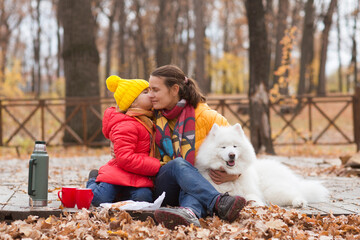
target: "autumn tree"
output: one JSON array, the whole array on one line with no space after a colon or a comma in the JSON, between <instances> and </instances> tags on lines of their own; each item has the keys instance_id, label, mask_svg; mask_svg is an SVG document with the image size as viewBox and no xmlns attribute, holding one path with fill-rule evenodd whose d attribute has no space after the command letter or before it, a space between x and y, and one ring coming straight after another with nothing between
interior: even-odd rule
<instances>
[{"instance_id":1,"label":"autumn tree","mask_svg":"<svg viewBox=\"0 0 360 240\"><path fill-rule=\"evenodd\" d=\"M65 119L75 116L68 123L72 130L66 129L63 140L64 143L71 143L79 141L79 136L85 136L86 133L90 137L99 136L98 133L101 133L101 120L96 121L97 117L91 110L86 112L87 118L86 126L88 131L84 133L84 123L82 120L82 113L72 106L71 97L100 97L99 78L98 70L99 62L99 56L95 41L95 21L91 11L91 0L79 0L75 1L69 0L59 0L58 12L64 30L63 51L62 55L64 60L64 67L66 83L66 91L67 103L65 112ZM94 111L100 112L100 105L95 103Z\"/></svg>"},{"instance_id":2,"label":"autumn tree","mask_svg":"<svg viewBox=\"0 0 360 240\"><path fill-rule=\"evenodd\" d=\"M273 72L273 69L275 69L275 67L273 63L273 56L275 52L274 53L275 45L274 47L275 30L277 24L277 20L275 15L274 12L274 0L266 0L265 2L264 0L265 8L265 22L267 34L268 42L268 53L269 51L268 57L270 72ZM269 86L273 86L273 77L270 73L269 78Z\"/></svg>"},{"instance_id":3,"label":"autumn tree","mask_svg":"<svg viewBox=\"0 0 360 240\"><path fill-rule=\"evenodd\" d=\"M194 0L194 11L196 20L195 27L195 45L196 53L195 51L196 56L195 67L195 77L199 84L199 86L203 93L205 94L209 93L210 89L210 85L209 80L205 75L205 24L204 20L205 8L205 0Z\"/></svg>"},{"instance_id":4,"label":"autumn tree","mask_svg":"<svg viewBox=\"0 0 360 240\"><path fill-rule=\"evenodd\" d=\"M7 56L10 39L13 32L20 24L24 17L24 12L26 9L23 5L21 0L1 0L0 3L0 48L1 52L0 59L0 83L4 83L5 79L5 70L7 63Z\"/></svg>"},{"instance_id":5,"label":"autumn tree","mask_svg":"<svg viewBox=\"0 0 360 240\"><path fill-rule=\"evenodd\" d=\"M157 66L161 66L166 65L171 63L172 55L172 51L171 40L169 32L174 32L174 29L170 29L169 24L172 16L170 15L176 11L176 9L173 9L171 6L172 1L164 0L159 0L159 9L158 14L156 20L156 51L155 55Z\"/></svg>"},{"instance_id":6,"label":"autumn tree","mask_svg":"<svg viewBox=\"0 0 360 240\"><path fill-rule=\"evenodd\" d=\"M317 91L317 95L320 96L324 96L326 93L326 81L325 70L329 40L329 34L332 23L332 18L337 2L337 0L331 0L326 14L323 19L324 27L321 38L321 44L320 63L318 81Z\"/></svg>"},{"instance_id":7,"label":"autumn tree","mask_svg":"<svg viewBox=\"0 0 360 240\"><path fill-rule=\"evenodd\" d=\"M250 138L256 152L259 152L262 147L265 147L266 153L275 154L271 136L271 131L269 115L269 99L268 92L269 70L267 33L266 31L264 13L264 8L261 0L246 0L245 3L248 22L250 44L249 53L250 76L249 85L249 91L248 95L250 103Z\"/></svg>"},{"instance_id":8,"label":"autumn tree","mask_svg":"<svg viewBox=\"0 0 360 240\"><path fill-rule=\"evenodd\" d=\"M223 54L224 54L223 58L226 59L230 54L231 56L230 49L230 18L230 13L232 8L233 10L234 6L233 1L229 0L223 0L223 7L221 10L220 14L222 22L222 27L224 32L223 41ZM227 62L225 59L226 62L223 66L221 70L222 70L222 92L225 93L229 93L233 87L231 83L230 84L229 73L229 69L225 66L227 66L226 63L231 65L231 62Z\"/></svg>"},{"instance_id":9,"label":"autumn tree","mask_svg":"<svg viewBox=\"0 0 360 240\"><path fill-rule=\"evenodd\" d=\"M356 40L357 32L357 19L360 11L359 8L359 3L357 3L357 6L352 15L353 15L354 20L353 25L352 43L351 57L350 66L351 71L349 72L353 72L354 88L358 85L358 69L357 62L358 64L357 57L357 38ZM349 83L348 86L350 85Z\"/></svg>"},{"instance_id":10,"label":"autumn tree","mask_svg":"<svg viewBox=\"0 0 360 240\"><path fill-rule=\"evenodd\" d=\"M337 52L339 65L338 70L338 90L341 94L343 91L343 71L342 64L341 51L342 53L341 44L342 40L340 22L340 9L339 4L338 2L336 7L337 15L336 24L337 34L337 38L338 36L337 43Z\"/></svg>"},{"instance_id":11,"label":"autumn tree","mask_svg":"<svg viewBox=\"0 0 360 240\"><path fill-rule=\"evenodd\" d=\"M41 41L40 36L41 38L41 31L42 29L40 23L40 0L36 0L36 4L35 9L32 9L32 21L36 23L31 25L34 26L36 25L36 29L32 29L35 34L33 37L33 44L34 62L32 70L32 90L38 98L40 95L42 87L41 74L40 53Z\"/></svg>"},{"instance_id":12,"label":"autumn tree","mask_svg":"<svg viewBox=\"0 0 360 240\"><path fill-rule=\"evenodd\" d=\"M171 59L169 59L171 63L177 65L186 73L188 73L189 68L189 60L192 58L189 56L190 50L190 45L193 39L190 36L192 30L192 22L189 15L192 15L191 2L193 1L189 0L177 1L174 0L169 2L172 4L168 7L171 9L167 11L169 12L167 19L168 19L168 26L167 28L171 31L166 35L169 36L169 41L168 46L170 46L171 52Z\"/></svg>"},{"instance_id":13,"label":"autumn tree","mask_svg":"<svg viewBox=\"0 0 360 240\"><path fill-rule=\"evenodd\" d=\"M286 29L288 28L287 24L287 20L289 8L289 1L287 0L279 0L277 18L276 39L275 56L274 67L275 71L281 66L281 62L283 54L282 49L283 49L283 45L281 44L281 40L284 38ZM273 84L277 84L278 82L278 76L274 75L273 80Z\"/></svg>"},{"instance_id":14,"label":"autumn tree","mask_svg":"<svg viewBox=\"0 0 360 240\"><path fill-rule=\"evenodd\" d=\"M61 28L60 17L58 13L57 15L58 4L59 0L52 0L53 7L56 14L54 14L56 17L56 28L57 26L56 33L57 52L56 57L57 61L56 74L56 78L60 78L60 73L62 69L62 60L63 62L61 55L62 51L61 32Z\"/></svg>"},{"instance_id":15,"label":"autumn tree","mask_svg":"<svg viewBox=\"0 0 360 240\"><path fill-rule=\"evenodd\" d=\"M224 0L224 10L223 8L224 16L222 17L223 21L223 29L224 33L223 40L223 51L224 55L229 54L229 19L230 9L231 5L230 0ZM231 85L229 83L227 69L225 68L222 69L223 73L223 82L222 91L223 93L227 93L227 86Z\"/></svg>"},{"instance_id":16,"label":"autumn tree","mask_svg":"<svg viewBox=\"0 0 360 240\"><path fill-rule=\"evenodd\" d=\"M151 71L150 66L149 50L148 50L146 38L144 30L146 24L142 16L141 9L143 8L142 3L142 2L138 0L134 0L133 5L134 5L135 13L137 28L136 33L133 34L133 38L136 44L136 49L137 57L140 58L142 65L142 71L138 71L137 77L138 76L144 78L148 77Z\"/></svg>"},{"instance_id":17,"label":"autumn tree","mask_svg":"<svg viewBox=\"0 0 360 240\"><path fill-rule=\"evenodd\" d=\"M117 6L118 15L117 22L118 27L117 40L117 61L118 75L124 78L128 78L129 76L127 75L129 66L125 63L129 64L125 57L126 41L125 32L126 34L126 28L127 14L125 10L125 1L123 0L119 0Z\"/></svg>"},{"instance_id":18,"label":"autumn tree","mask_svg":"<svg viewBox=\"0 0 360 240\"><path fill-rule=\"evenodd\" d=\"M105 14L109 21L107 35L106 43L106 47L105 54L106 52L105 71L105 79L110 75L112 59L112 49L113 43L114 27L114 23L116 15L116 12L118 9L117 5L122 1L114 0L113 0L110 5L111 7L109 8L110 12L108 13L103 10L102 12L105 13ZM108 92L108 91L105 87L105 96Z\"/></svg>"},{"instance_id":19,"label":"autumn tree","mask_svg":"<svg viewBox=\"0 0 360 240\"><path fill-rule=\"evenodd\" d=\"M217 3L222 3L217 6L219 18L219 28L223 34L219 34L220 36L219 41L212 42L210 38L207 42L209 42L214 46L222 46L222 49L219 48L221 54L215 54L214 56L210 56L207 60L210 71L212 91L215 92L219 92L228 94L231 93L239 93L244 90L244 83L247 83L247 74L244 70L244 66L246 62L246 55L243 51L244 47L244 41L246 34L244 34L243 28L247 26L247 20L243 13L245 12L243 3L233 0L222 0Z\"/></svg>"},{"instance_id":20,"label":"autumn tree","mask_svg":"<svg viewBox=\"0 0 360 240\"><path fill-rule=\"evenodd\" d=\"M314 56L314 35L315 31L314 22L315 15L314 4L314 0L307 0L305 7L305 14L303 26L301 46L300 70L297 95L301 95L308 92L312 75L312 64Z\"/></svg>"},{"instance_id":21,"label":"autumn tree","mask_svg":"<svg viewBox=\"0 0 360 240\"><path fill-rule=\"evenodd\" d=\"M177 65L187 74L189 69L190 50L190 46L192 39L190 35L193 27L193 22L191 16L191 6L192 0L185 0L180 2L179 11L179 19L176 20L179 21L177 32L177 36L175 42L175 52L173 62Z\"/></svg>"}]
</instances>

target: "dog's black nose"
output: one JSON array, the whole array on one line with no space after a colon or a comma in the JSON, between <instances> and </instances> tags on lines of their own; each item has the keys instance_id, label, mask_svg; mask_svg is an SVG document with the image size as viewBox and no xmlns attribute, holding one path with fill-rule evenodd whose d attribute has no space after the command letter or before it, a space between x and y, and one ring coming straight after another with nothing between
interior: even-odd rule
<instances>
[{"instance_id":1,"label":"dog's black nose","mask_svg":"<svg viewBox=\"0 0 360 240\"><path fill-rule=\"evenodd\" d=\"M231 160L234 160L235 158L235 154L233 153L229 153L229 155L228 155Z\"/></svg>"}]
</instances>

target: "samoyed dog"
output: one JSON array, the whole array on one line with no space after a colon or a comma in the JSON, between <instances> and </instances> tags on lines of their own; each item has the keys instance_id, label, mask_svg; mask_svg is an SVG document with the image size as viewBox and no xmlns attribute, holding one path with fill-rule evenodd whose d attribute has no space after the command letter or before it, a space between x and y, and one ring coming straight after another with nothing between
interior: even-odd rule
<instances>
[{"instance_id":1,"label":"samoyed dog","mask_svg":"<svg viewBox=\"0 0 360 240\"><path fill-rule=\"evenodd\" d=\"M329 192L320 182L312 180L306 180L298 176L286 166L274 160L257 160L254 148L246 136L240 124L228 127L220 127L215 123L199 149L197 156L195 166L199 171L219 192L223 193L227 192L232 195L237 195L242 196L253 205L258 206L263 206L270 203L276 205L283 206L304 207L310 202L321 202L327 200ZM228 174L239 174L240 176L236 181L219 184L215 184L209 176L209 169L219 169L221 166Z\"/></svg>"}]
</instances>

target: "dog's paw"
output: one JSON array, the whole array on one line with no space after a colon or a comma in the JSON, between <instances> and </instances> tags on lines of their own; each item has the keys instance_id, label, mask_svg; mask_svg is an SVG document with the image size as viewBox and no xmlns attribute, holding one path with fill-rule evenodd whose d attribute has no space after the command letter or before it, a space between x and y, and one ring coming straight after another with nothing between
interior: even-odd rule
<instances>
[{"instance_id":1,"label":"dog's paw","mask_svg":"<svg viewBox=\"0 0 360 240\"><path fill-rule=\"evenodd\" d=\"M302 208L307 206L307 201L305 199L301 198L295 198L294 200L293 198L292 205L295 208Z\"/></svg>"},{"instance_id":2,"label":"dog's paw","mask_svg":"<svg viewBox=\"0 0 360 240\"><path fill-rule=\"evenodd\" d=\"M254 200L248 200L247 203L248 206L255 207L261 207L266 206L263 202L259 201L261 202Z\"/></svg>"}]
</instances>

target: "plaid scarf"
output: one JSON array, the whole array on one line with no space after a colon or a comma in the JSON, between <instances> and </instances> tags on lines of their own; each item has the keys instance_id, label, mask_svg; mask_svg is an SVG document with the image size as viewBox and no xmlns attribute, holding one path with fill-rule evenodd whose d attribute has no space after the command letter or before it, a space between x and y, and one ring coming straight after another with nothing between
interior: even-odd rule
<instances>
[{"instance_id":1,"label":"plaid scarf","mask_svg":"<svg viewBox=\"0 0 360 240\"><path fill-rule=\"evenodd\" d=\"M155 142L158 147L162 163L166 163L178 157L181 157L189 162L194 166L195 156L195 109L191 105L187 104L186 100L182 98L173 109L169 110L155 111L156 119L156 127ZM171 122L172 120L176 122L173 130Z\"/></svg>"},{"instance_id":2,"label":"plaid scarf","mask_svg":"<svg viewBox=\"0 0 360 240\"><path fill-rule=\"evenodd\" d=\"M153 117L153 113L154 112L145 110L138 108L129 108L126 113L126 115L133 117L140 123L145 127L150 134L151 143L150 144L150 152L149 156L154 157L155 155L155 150L154 131L154 124L152 120L150 119Z\"/></svg>"}]
</instances>

